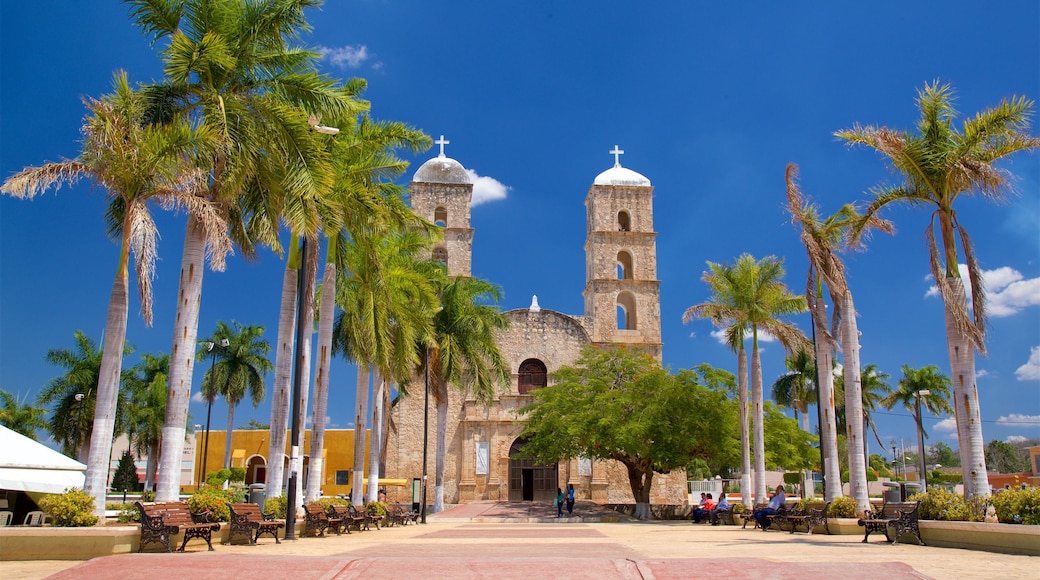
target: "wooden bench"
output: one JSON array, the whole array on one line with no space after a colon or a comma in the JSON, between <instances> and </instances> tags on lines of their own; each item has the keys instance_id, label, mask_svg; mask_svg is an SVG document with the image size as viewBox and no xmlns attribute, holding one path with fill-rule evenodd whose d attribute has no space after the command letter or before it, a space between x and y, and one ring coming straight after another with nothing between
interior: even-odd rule
<instances>
[{"instance_id":1,"label":"wooden bench","mask_svg":"<svg viewBox=\"0 0 1040 580\"><path fill-rule=\"evenodd\" d=\"M264 514L256 503L227 503L230 513L229 535L226 543L231 544L237 535L244 535L251 545L255 545L260 536L264 534L270 534L276 539L276 544L281 544L278 535L278 529L285 527L285 520L275 520L272 515Z\"/></svg>"},{"instance_id":2,"label":"wooden bench","mask_svg":"<svg viewBox=\"0 0 1040 580\"><path fill-rule=\"evenodd\" d=\"M415 523L421 515L400 503L387 504L387 510L386 521L389 526L397 524L402 525L406 525L410 522Z\"/></svg>"},{"instance_id":3,"label":"wooden bench","mask_svg":"<svg viewBox=\"0 0 1040 580\"><path fill-rule=\"evenodd\" d=\"M722 510L714 509L709 514L709 520L712 525L717 525L721 523L729 525L734 525L734 505L730 504L728 507Z\"/></svg>"},{"instance_id":4,"label":"wooden bench","mask_svg":"<svg viewBox=\"0 0 1040 580\"><path fill-rule=\"evenodd\" d=\"M858 525L865 527L865 535L862 542L866 543L870 534L874 532L883 532L890 543L897 543L901 536L911 534L915 537L920 545L924 545L920 535L918 518L919 502L885 502L880 510L868 511L863 518L858 520ZM893 537L889 538L888 528L894 528Z\"/></svg>"},{"instance_id":5,"label":"wooden bench","mask_svg":"<svg viewBox=\"0 0 1040 580\"><path fill-rule=\"evenodd\" d=\"M370 530L370 526L374 524L377 530L381 529L380 527L383 520L383 516L373 513L367 509L358 508L352 505L351 508L357 516L361 517L366 530Z\"/></svg>"},{"instance_id":6,"label":"wooden bench","mask_svg":"<svg viewBox=\"0 0 1040 580\"><path fill-rule=\"evenodd\" d=\"M171 502L146 505L137 500L136 505L140 512L141 530L139 553L148 543L160 543L166 547L167 552L172 552L170 538L180 532L185 533L179 551L183 552L188 541L193 538L200 538L206 540L210 552L214 549L211 542L211 532L220 530L220 523L209 522L209 511L199 514L191 514L187 502Z\"/></svg>"},{"instance_id":7,"label":"wooden bench","mask_svg":"<svg viewBox=\"0 0 1040 580\"><path fill-rule=\"evenodd\" d=\"M754 516L754 513L759 510L766 508L768 504L766 503L760 503L756 504L752 510L743 512L739 515L743 522L742 529L746 529L746 524L750 521L755 523L752 529L760 527L758 523Z\"/></svg>"},{"instance_id":8,"label":"wooden bench","mask_svg":"<svg viewBox=\"0 0 1040 580\"><path fill-rule=\"evenodd\" d=\"M360 532L367 528L364 521L364 517L357 514L352 505L342 504L344 505L335 505L331 506L337 518L341 520L343 529L349 534L352 527Z\"/></svg>"},{"instance_id":9,"label":"wooden bench","mask_svg":"<svg viewBox=\"0 0 1040 580\"><path fill-rule=\"evenodd\" d=\"M796 518L803 515L803 511L796 506L788 508L786 504L773 514L766 516L766 530L773 527L779 531L786 531L790 528L793 528L791 518Z\"/></svg>"},{"instance_id":10,"label":"wooden bench","mask_svg":"<svg viewBox=\"0 0 1040 580\"><path fill-rule=\"evenodd\" d=\"M816 527L821 526L830 533L827 527L827 514L831 501L825 502L810 502L805 508L800 515L788 515L786 519L790 524L790 532L793 534L799 526L804 526L806 533L813 534Z\"/></svg>"},{"instance_id":11,"label":"wooden bench","mask_svg":"<svg viewBox=\"0 0 1040 580\"><path fill-rule=\"evenodd\" d=\"M304 536L315 534L319 537L325 537L325 530L330 529L339 535L341 532L340 528L343 523L343 519L335 516L329 517L321 506L317 504L308 504L304 506L305 510L305 519Z\"/></svg>"}]
</instances>

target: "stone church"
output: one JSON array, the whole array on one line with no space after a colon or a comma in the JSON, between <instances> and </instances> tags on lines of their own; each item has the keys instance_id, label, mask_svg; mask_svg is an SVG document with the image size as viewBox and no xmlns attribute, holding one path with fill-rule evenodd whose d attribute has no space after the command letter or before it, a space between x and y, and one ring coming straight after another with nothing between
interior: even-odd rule
<instances>
[{"instance_id":1,"label":"stone church","mask_svg":"<svg viewBox=\"0 0 1040 580\"><path fill-rule=\"evenodd\" d=\"M449 392L444 502L449 505L480 500L498 500L552 502L557 489L573 483L577 498L604 503L634 503L626 469L618 462L577 459L550 465L535 465L532 461L514 458L525 442L517 437L523 426L514 412L533 401L532 391L552 383L549 375L562 366L574 363L584 345L637 345L661 358L659 282L656 278L656 247L652 207L653 188L647 178L620 165L619 156L623 151L613 148L614 166L595 177L585 199L587 213L585 314L567 314L540 307L535 296L529 308L505 311L511 326L498 335L499 348L511 373L510 384L501 386L493 404L489 408L451 386ZM446 264L449 276L470 276L474 233L469 214L473 184L462 164L444 155L444 138L439 139L440 155L424 163L416 172L410 185L413 211L445 228L443 241L433 249L433 256ZM387 437L386 477L413 479L422 476L424 385L421 377L408 390L413 395L396 401L391 416L395 427ZM685 473L680 469L667 475L655 474L650 502L661 504L684 504L687 499ZM433 503L436 418L431 398L428 438L428 502Z\"/></svg>"}]
</instances>

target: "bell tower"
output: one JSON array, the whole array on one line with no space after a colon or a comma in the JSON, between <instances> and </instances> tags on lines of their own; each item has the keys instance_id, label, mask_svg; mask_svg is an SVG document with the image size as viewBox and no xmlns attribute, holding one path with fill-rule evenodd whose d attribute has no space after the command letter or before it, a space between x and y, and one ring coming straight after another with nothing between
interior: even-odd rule
<instances>
[{"instance_id":1,"label":"bell tower","mask_svg":"<svg viewBox=\"0 0 1040 580\"><path fill-rule=\"evenodd\" d=\"M639 346L660 359L662 351L660 313L659 281L656 275L656 233L653 229L652 187L649 179L636 172L621 166L619 159L624 152L616 146L610 152L615 158L615 165L597 176L586 197L587 221L587 238L585 243L587 284L584 293L587 324L594 344L621 344Z\"/></svg>"},{"instance_id":2,"label":"bell tower","mask_svg":"<svg viewBox=\"0 0 1040 580\"><path fill-rule=\"evenodd\" d=\"M443 228L444 239L432 248L433 258L447 265L448 276L471 276L473 230L470 221L470 206L473 188L472 180L459 162L444 155L444 145L451 143L442 136L434 142L440 146L440 152L438 156L425 162L415 173L410 184L410 198L413 211Z\"/></svg>"}]
</instances>

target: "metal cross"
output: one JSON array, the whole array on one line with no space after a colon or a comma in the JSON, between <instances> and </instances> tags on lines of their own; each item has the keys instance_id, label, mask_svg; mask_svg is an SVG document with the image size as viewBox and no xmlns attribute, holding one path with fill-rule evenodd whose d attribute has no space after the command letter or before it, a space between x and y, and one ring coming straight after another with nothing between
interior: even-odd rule
<instances>
[{"instance_id":1,"label":"metal cross","mask_svg":"<svg viewBox=\"0 0 1040 580\"><path fill-rule=\"evenodd\" d=\"M444 139L444 135L440 135L439 139L434 141L434 143L440 145L440 152L439 156L444 158L444 145L450 143L450 141Z\"/></svg>"},{"instance_id":2,"label":"metal cross","mask_svg":"<svg viewBox=\"0 0 1040 580\"><path fill-rule=\"evenodd\" d=\"M615 145L614 149L608 152L609 153L615 155L615 167L620 167L619 156L625 152L619 149L617 145Z\"/></svg>"}]
</instances>

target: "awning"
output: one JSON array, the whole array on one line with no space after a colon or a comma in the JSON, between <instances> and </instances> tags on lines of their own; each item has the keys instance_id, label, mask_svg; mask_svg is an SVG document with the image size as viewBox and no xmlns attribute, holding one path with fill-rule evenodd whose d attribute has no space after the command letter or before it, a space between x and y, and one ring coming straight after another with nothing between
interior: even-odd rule
<instances>
[{"instance_id":1,"label":"awning","mask_svg":"<svg viewBox=\"0 0 1040 580\"><path fill-rule=\"evenodd\" d=\"M410 480L406 479L399 479L381 478L377 480L378 487L394 486L398 486L405 487L410 485ZM363 485L367 487L368 483L368 478L363 478Z\"/></svg>"},{"instance_id":2,"label":"awning","mask_svg":"<svg viewBox=\"0 0 1040 580\"><path fill-rule=\"evenodd\" d=\"M245 449L234 449L232 453L232 459L244 459L245 455Z\"/></svg>"},{"instance_id":3,"label":"awning","mask_svg":"<svg viewBox=\"0 0 1040 580\"><path fill-rule=\"evenodd\" d=\"M3 452L0 456L0 489L47 493L62 493L69 487L83 488L85 481L85 465L31 439L0 425L0 448Z\"/></svg>"}]
</instances>

